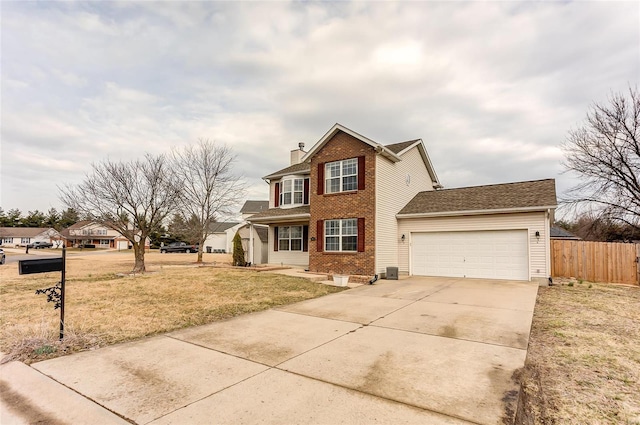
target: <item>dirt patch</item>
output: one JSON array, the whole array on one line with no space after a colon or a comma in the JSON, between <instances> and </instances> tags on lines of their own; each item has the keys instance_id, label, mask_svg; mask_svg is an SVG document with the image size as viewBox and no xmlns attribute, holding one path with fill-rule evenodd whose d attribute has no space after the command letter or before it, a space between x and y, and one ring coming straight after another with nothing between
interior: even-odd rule
<instances>
[{"instance_id":1,"label":"dirt patch","mask_svg":"<svg viewBox=\"0 0 640 425\"><path fill-rule=\"evenodd\" d=\"M638 343L640 339L640 287L620 285L608 285L575 281L572 285L564 284L540 288L533 321L526 364L522 375L520 397L516 420L517 425L578 424L612 424L640 425L640 351Z\"/></svg>"}]
</instances>

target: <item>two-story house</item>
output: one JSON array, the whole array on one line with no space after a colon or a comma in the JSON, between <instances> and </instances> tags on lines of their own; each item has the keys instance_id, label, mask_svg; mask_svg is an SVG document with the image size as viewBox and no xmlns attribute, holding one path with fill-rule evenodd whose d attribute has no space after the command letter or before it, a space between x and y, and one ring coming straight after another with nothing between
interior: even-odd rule
<instances>
[{"instance_id":1,"label":"two-story house","mask_svg":"<svg viewBox=\"0 0 640 425\"><path fill-rule=\"evenodd\" d=\"M315 272L369 276L386 273L387 267L398 267L402 274L442 276L478 277L527 280L535 279L546 280L550 274L549 245L549 224L556 206L555 185L553 179L443 190L422 140L418 139L394 144L382 145L337 123L306 153L302 144L292 152L290 166L264 177L270 187L269 209L248 218L251 224L268 225L268 263L298 265Z\"/></svg>"}]
</instances>

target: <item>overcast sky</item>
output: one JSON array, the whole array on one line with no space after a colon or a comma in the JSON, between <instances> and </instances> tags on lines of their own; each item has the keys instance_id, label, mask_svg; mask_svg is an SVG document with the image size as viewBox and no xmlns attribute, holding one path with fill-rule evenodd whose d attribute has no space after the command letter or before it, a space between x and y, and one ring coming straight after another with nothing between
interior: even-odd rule
<instances>
[{"instance_id":1,"label":"overcast sky","mask_svg":"<svg viewBox=\"0 0 640 425\"><path fill-rule=\"evenodd\" d=\"M309 148L336 122L384 145L421 137L442 183L446 188L556 177L559 196L575 181L562 173L560 147L569 129L581 123L591 102L604 102L611 91L623 91L640 80L640 1L622 2L382 2L368 3L260 2L1 2L1 206L6 210L17 207L23 211L61 208L57 186L81 181L91 164L106 158L128 160L148 152L159 153L206 138L231 146L238 155L237 168L250 185L249 199L268 199L267 185L260 178L289 164L289 153L301 140Z\"/></svg>"}]
</instances>

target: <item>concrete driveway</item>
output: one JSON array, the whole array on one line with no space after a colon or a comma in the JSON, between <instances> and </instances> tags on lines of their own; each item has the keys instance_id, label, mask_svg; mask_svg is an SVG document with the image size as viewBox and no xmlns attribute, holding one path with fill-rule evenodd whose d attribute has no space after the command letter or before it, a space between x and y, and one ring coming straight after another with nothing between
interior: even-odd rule
<instances>
[{"instance_id":1,"label":"concrete driveway","mask_svg":"<svg viewBox=\"0 0 640 425\"><path fill-rule=\"evenodd\" d=\"M33 368L54 380L60 394L71 389L85 398L86 408L100 417L100 423L123 423L121 417L139 424L200 424L223 423L298 424L307 423L330 424L410 423L431 424L497 424L513 418L518 389L511 376L523 366L538 285L526 282L439 278L411 278L398 281L384 281L288 306L147 339L32 364ZM50 415L64 422L82 423L51 410ZM95 422L89 414L85 423Z\"/></svg>"}]
</instances>

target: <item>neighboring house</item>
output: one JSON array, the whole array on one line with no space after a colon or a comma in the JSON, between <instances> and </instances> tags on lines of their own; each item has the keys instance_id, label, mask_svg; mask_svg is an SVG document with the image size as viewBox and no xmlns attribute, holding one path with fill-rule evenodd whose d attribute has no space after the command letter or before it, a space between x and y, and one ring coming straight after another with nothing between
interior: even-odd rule
<instances>
[{"instance_id":1,"label":"neighboring house","mask_svg":"<svg viewBox=\"0 0 640 425\"><path fill-rule=\"evenodd\" d=\"M269 209L247 219L250 225L268 225L268 263L302 266L314 272L368 276L385 274L388 267L398 267L401 274L436 276L471 277L546 281L550 273L550 222L557 204L554 179L443 190L428 155L423 141L419 139L387 145L377 143L337 123L306 153L303 144L291 152L290 166L264 177L270 187Z\"/></svg>"},{"instance_id":2,"label":"neighboring house","mask_svg":"<svg viewBox=\"0 0 640 425\"><path fill-rule=\"evenodd\" d=\"M244 204L240 211L243 221L247 220L250 217L258 213L265 211L269 209L269 201L251 200L247 200Z\"/></svg>"},{"instance_id":3,"label":"neighboring house","mask_svg":"<svg viewBox=\"0 0 640 425\"><path fill-rule=\"evenodd\" d=\"M48 242L52 242L54 247L62 245L63 235L53 228L38 228L16 227L1 227L0 232L1 246L6 247L22 247L37 241Z\"/></svg>"},{"instance_id":4,"label":"neighboring house","mask_svg":"<svg viewBox=\"0 0 640 425\"><path fill-rule=\"evenodd\" d=\"M228 253L232 252L232 248L233 238L238 229L241 227L242 223L236 222L214 222L210 224L210 233L204 243L205 249L207 252L210 248L212 252L223 252Z\"/></svg>"},{"instance_id":5,"label":"neighboring house","mask_svg":"<svg viewBox=\"0 0 640 425\"><path fill-rule=\"evenodd\" d=\"M260 213L269 209L269 201L251 200L247 200L240 211L241 212L244 226L239 229L245 254L246 261L255 264L260 264L267 263L268 259L268 226L256 224L252 226L246 224L248 219L254 215ZM248 249L251 244L253 249Z\"/></svg>"},{"instance_id":6,"label":"neighboring house","mask_svg":"<svg viewBox=\"0 0 640 425\"><path fill-rule=\"evenodd\" d=\"M262 264L268 262L268 227L255 225L253 227L253 235L252 232L251 226L247 224L242 227L238 230L242 239L242 243L245 254L245 261L250 262L253 264ZM249 249L250 245L252 245L252 249ZM250 257L252 253L254 257Z\"/></svg>"},{"instance_id":7,"label":"neighboring house","mask_svg":"<svg viewBox=\"0 0 640 425\"><path fill-rule=\"evenodd\" d=\"M550 230L550 238L556 240L573 240L578 241L583 239L562 228L557 226L552 226Z\"/></svg>"},{"instance_id":8,"label":"neighboring house","mask_svg":"<svg viewBox=\"0 0 640 425\"><path fill-rule=\"evenodd\" d=\"M101 224L85 220L74 224L65 229L61 233L66 239L66 247L78 247L82 245L92 244L99 248L112 248L121 250L130 248L130 242L119 232ZM148 248L149 240L146 245Z\"/></svg>"}]
</instances>

